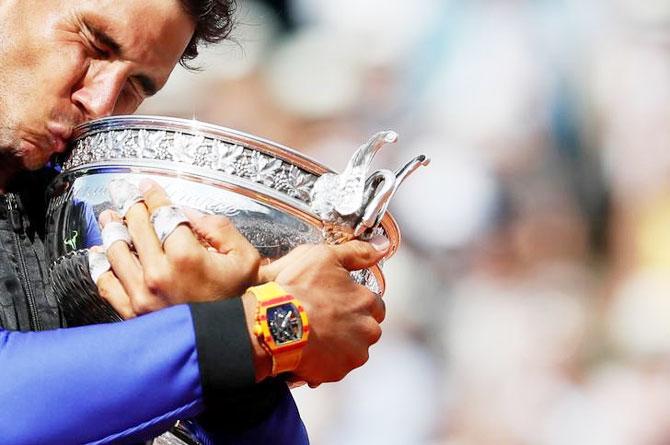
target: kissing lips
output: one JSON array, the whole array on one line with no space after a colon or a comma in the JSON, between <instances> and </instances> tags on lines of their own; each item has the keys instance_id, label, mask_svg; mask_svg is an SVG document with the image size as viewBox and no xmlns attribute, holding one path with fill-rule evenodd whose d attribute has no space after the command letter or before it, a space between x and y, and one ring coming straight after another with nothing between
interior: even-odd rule
<instances>
[{"instance_id":1,"label":"kissing lips","mask_svg":"<svg viewBox=\"0 0 670 445\"><path fill-rule=\"evenodd\" d=\"M72 127L59 123L49 122L47 125L47 129L49 133L49 142L52 149L56 152L60 153L64 152L67 146L67 143L71 137L72 133Z\"/></svg>"}]
</instances>

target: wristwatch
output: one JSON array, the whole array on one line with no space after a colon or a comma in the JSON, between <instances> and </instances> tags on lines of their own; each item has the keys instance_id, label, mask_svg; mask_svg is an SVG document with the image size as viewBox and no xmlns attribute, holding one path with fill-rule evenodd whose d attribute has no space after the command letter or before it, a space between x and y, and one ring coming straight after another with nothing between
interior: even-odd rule
<instances>
[{"instance_id":1,"label":"wristwatch","mask_svg":"<svg viewBox=\"0 0 670 445\"><path fill-rule=\"evenodd\" d=\"M309 333L309 324L306 312L300 302L281 288L277 283L269 282L262 285L249 288L248 291L252 292L257 298L257 312L254 329L254 333L261 344L272 357L272 375L275 376L279 374L295 370L299 364L304 346L306 345Z\"/></svg>"}]
</instances>

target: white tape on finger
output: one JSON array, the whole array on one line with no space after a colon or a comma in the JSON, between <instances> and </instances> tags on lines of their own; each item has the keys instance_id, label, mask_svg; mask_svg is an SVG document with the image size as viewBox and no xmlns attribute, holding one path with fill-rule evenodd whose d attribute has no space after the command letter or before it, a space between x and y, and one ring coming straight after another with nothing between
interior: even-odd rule
<instances>
[{"instance_id":1,"label":"white tape on finger","mask_svg":"<svg viewBox=\"0 0 670 445\"><path fill-rule=\"evenodd\" d=\"M115 179L110 181L107 186L111 199L116 211L121 214L122 217L125 217L128 211L134 204L145 201L144 200L143 196L136 184L124 179Z\"/></svg>"},{"instance_id":2,"label":"white tape on finger","mask_svg":"<svg viewBox=\"0 0 670 445\"><path fill-rule=\"evenodd\" d=\"M88 255L89 271L94 283L97 285L97 282L100 276L111 269L111 265L108 260L104 252L93 251L89 250Z\"/></svg>"},{"instance_id":3,"label":"white tape on finger","mask_svg":"<svg viewBox=\"0 0 670 445\"><path fill-rule=\"evenodd\" d=\"M106 224L101 233L103 244L105 251L109 249L111 245L118 241L124 242L130 246L132 246L132 240L127 228L125 224L115 221L113 221Z\"/></svg>"},{"instance_id":4,"label":"white tape on finger","mask_svg":"<svg viewBox=\"0 0 670 445\"><path fill-rule=\"evenodd\" d=\"M178 226L182 224L190 225L188 217L185 214L179 207L171 205L156 208L151 215L151 221L162 246L165 242L165 241Z\"/></svg>"}]
</instances>

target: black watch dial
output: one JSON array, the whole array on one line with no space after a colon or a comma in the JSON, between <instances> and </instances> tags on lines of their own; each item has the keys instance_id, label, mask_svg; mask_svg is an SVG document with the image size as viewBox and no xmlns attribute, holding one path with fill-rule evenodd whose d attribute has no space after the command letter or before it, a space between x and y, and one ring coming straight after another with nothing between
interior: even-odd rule
<instances>
[{"instance_id":1,"label":"black watch dial","mask_svg":"<svg viewBox=\"0 0 670 445\"><path fill-rule=\"evenodd\" d=\"M276 344L281 345L289 343L298 340L302 339L302 321L297 307L292 302L272 307L267 310L267 320L270 332Z\"/></svg>"}]
</instances>

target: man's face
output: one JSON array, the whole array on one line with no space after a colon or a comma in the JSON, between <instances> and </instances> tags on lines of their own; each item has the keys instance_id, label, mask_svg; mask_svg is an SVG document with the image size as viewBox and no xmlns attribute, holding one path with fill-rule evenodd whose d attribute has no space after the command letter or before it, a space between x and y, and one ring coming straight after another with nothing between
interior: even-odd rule
<instances>
[{"instance_id":1,"label":"man's face","mask_svg":"<svg viewBox=\"0 0 670 445\"><path fill-rule=\"evenodd\" d=\"M179 0L53 0L33 1L11 0L0 4L0 152L3 158L23 168L36 169L44 165L53 153L63 151L74 126L92 118L133 112L146 97L153 94L163 86L194 32L194 23L182 9Z\"/></svg>"}]
</instances>

